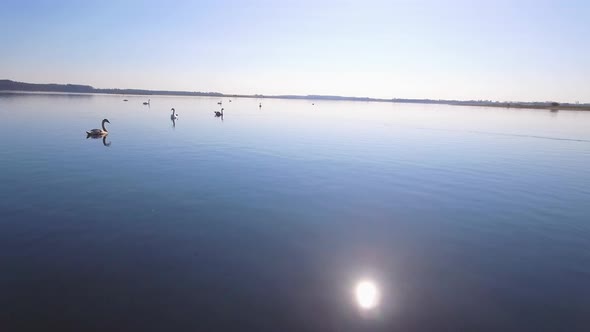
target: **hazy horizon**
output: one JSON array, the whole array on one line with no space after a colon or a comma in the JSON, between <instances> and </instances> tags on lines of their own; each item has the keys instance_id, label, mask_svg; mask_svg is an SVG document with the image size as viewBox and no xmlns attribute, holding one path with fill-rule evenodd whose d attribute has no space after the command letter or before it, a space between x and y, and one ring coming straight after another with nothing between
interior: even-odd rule
<instances>
[{"instance_id":1,"label":"hazy horizon","mask_svg":"<svg viewBox=\"0 0 590 332\"><path fill-rule=\"evenodd\" d=\"M310 1L287 2L253 1L245 3L235 1L165 2L109 1L80 3L72 1L6 1L0 14L0 28L10 33L0 34L0 44L7 46L0 56L0 77L22 82L87 84L97 88L131 88L157 90L212 91L234 94L297 95L331 95L382 98L423 98L434 99L590 102L590 65L586 18L590 13L590 5L580 1L503 1L473 4L467 1L452 1L444 4L433 1L370 1L362 3L346 1L324 1L318 4Z\"/></svg>"}]
</instances>

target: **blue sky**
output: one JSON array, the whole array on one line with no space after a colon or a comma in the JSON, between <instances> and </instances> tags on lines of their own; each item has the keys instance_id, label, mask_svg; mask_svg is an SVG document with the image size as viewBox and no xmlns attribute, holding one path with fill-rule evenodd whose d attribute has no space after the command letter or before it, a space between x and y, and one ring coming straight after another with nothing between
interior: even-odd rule
<instances>
[{"instance_id":1,"label":"blue sky","mask_svg":"<svg viewBox=\"0 0 590 332\"><path fill-rule=\"evenodd\" d=\"M134 88L274 94L325 94L380 97L461 99L590 101L590 1L370 1L27 1L3 0L0 12L0 77L22 81L90 84L96 87Z\"/></svg>"}]
</instances>

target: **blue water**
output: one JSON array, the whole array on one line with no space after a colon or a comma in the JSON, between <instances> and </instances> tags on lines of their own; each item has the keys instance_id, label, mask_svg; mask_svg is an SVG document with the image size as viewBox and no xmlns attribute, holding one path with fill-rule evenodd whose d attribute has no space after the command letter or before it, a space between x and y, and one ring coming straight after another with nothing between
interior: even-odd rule
<instances>
[{"instance_id":1,"label":"blue water","mask_svg":"<svg viewBox=\"0 0 590 332\"><path fill-rule=\"evenodd\" d=\"M144 96L0 94L0 331L448 331L589 331L590 319L590 112L533 110L379 103L240 99L223 98L224 120L213 116L220 98L151 97L151 106L143 106ZM354 291L359 280L370 280L378 290L378 302L370 309L360 307ZM107 140L86 139L85 130L99 128L102 118L109 118ZM170 118L171 106L180 114L174 126Z\"/></svg>"}]
</instances>

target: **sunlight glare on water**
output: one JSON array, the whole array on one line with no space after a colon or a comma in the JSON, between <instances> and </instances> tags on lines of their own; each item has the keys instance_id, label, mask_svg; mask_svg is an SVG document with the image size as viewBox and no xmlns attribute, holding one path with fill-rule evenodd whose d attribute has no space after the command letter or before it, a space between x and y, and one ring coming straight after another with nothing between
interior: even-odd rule
<instances>
[{"instance_id":1,"label":"sunlight glare on water","mask_svg":"<svg viewBox=\"0 0 590 332\"><path fill-rule=\"evenodd\" d=\"M368 310L376 308L379 304L380 298L380 294L378 289L376 283L370 280L362 280L357 283L355 289L355 295L356 301L359 307L364 310Z\"/></svg>"}]
</instances>

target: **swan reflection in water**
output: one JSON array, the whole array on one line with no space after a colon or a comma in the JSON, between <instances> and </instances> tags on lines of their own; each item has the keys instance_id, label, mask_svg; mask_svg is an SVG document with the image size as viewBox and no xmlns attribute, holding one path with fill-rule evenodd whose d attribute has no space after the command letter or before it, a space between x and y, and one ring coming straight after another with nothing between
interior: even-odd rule
<instances>
[{"instance_id":1,"label":"swan reflection in water","mask_svg":"<svg viewBox=\"0 0 590 332\"><path fill-rule=\"evenodd\" d=\"M111 141L107 142L106 141L107 136L104 136L102 140L103 145L107 147L110 147L111 145Z\"/></svg>"},{"instance_id":2,"label":"swan reflection in water","mask_svg":"<svg viewBox=\"0 0 590 332\"><path fill-rule=\"evenodd\" d=\"M109 140L108 142L106 141L108 136L108 134L106 135L87 135L87 140L88 138L97 139L102 138L102 142L105 147L110 147L111 145L111 141Z\"/></svg>"}]
</instances>

